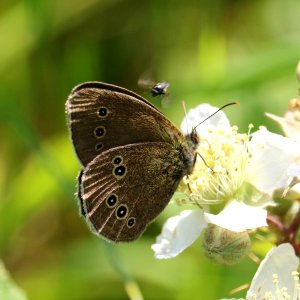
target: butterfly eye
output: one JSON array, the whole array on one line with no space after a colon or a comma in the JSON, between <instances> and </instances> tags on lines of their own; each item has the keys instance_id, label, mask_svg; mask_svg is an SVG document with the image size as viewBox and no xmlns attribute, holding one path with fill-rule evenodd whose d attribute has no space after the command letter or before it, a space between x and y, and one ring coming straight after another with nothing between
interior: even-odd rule
<instances>
[{"instance_id":1,"label":"butterfly eye","mask_svg":"<svg viewBox=\"0 0 300 300\"><path fill-rule=\"evenodd\" d=\"M132 217L130 218L129 218L127 222L127 226L130 228L134 226L135 224L135 219L136 218Z\"/></svg>"},{"instance_id":2,"label":"butterfly eye","mask_svg":"<svg viewBox=\"0 0 300 300\"><path fill-rule=\"evenodd\" d=\"M119 156L117 156L113 159L112 163L113 161L113 164L118 165L123 161L123 158Z\"/></svg>"},{"instance_id":3,"label":"butterfly eye","mask_svg":"<svg viewBox=\"0 0 300 300\"><path fill-rule=\"evenodd\" d=\"M103 146L103 143L98 143L97 145L96 143L95 150L97 151L101 150Z\"/></svg>"},{"instance_id":4,"label":"butterfly eye","mask_svg":"<svg viewBox=\"0 0 300 300\"><path fill-rule=\"evenodd\" d=\"M116 211L116 215L117 219L122 220L120 219L124 219L127 216L128 210L127 206L123 204L119 206Z\"/></svg>"},{"instance_id":5,"label":"butterfly eye","mask_svg":"<svg viewBox=\"0 0 300 300\"><path fill-rule=\"evenodd\" d=\"M106 132L105 128L104 126L101 126L97 127L94 131L94 133L97 138L101 138L104 137L104 136Z\"/></svg>"},{"instance_id":6,"label":"butterfly eye","mask_svg":"<svg viewBox=\"0 0 300 300\"><path fill-rule=\"evenodd\" d=\"M112 208L113 207L117 204L118 198L115 194L110 195L106 200L106 203L108 207Z\"/></svg>"},{"instance_id":7,"label":"butterfly eye","mask_svg":"<svg viewBox=\"0 0 300 300\"><path fill-rule=\"evenodd\" d=\"M120 179L124 177L126 172L126 167L123 165L119 166L118 165L115 169L114 167L113 173L117 179Z\"/></svg>"},{"instance_id":8,"label":"butterfly eye","mask_svg":"<svg viewBox=\"0 0 300 300\"><path fill-rule=\"evenodd\" d=\"M101 118L102 116L102 118L107 116L108 114L108 109L105 107L101 107L100 109L99 107L98 114Z\"/></svg>"}]
</instances>

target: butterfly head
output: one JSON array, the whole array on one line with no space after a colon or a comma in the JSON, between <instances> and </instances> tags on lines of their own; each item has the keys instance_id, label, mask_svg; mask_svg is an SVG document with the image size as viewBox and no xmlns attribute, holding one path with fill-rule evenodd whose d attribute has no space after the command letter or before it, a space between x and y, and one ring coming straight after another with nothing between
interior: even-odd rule
<instances>
[{"instance_id":1,"label":"butterfly head","mask_svg":"<svg viewBox=\"0 0 300 300\"><path fill-rule=\"evenodd\" d=\"M183 156L182 160L185 166L184 169L183 175L188 175L192 173L195 163L196 151L198 146L200 142L200 139L195 128L193 128L191 132L186 135L185 136L185 143L182 144L182 150Z\"/></svg>"},{"instance_id":2,"label":"butterfly head","mask_svg":"<svg viewBox=\"0 0 300 300\"><path fill-rule=\"evenodd\" d=\"M196 128L193 128L191 132L185 136L188 146L192 151L196 151L197 148L199 143L200 143L200 139L198 134L196 130Z\"/></svg>"},{"instance_id":3,"label":"butterfly head","mask_svg":"<svg viewBox=\"0 0 300 300\"><path fill-rule=\"evenodd\" d=\"M196 128L193 128L190 134L190 138L192 142L194 145L198 145L200 141L199 135L198 134L196 130Z\"/></svg>"}]
</instances>

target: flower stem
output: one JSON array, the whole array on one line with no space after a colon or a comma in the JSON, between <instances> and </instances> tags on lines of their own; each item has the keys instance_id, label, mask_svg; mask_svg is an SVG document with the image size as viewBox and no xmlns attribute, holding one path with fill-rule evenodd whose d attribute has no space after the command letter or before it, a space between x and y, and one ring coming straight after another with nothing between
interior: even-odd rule
<instances>
[{"instance_id":1,"label":"flower stem","mask_svg":"<svg viewBox=\"0 0 300 300\"><path fill-rule=\"evenodd\" d=\"M287 229L282 222L279 217L270 213L268 213L267 218L267 222L269 226L281 234L284 235L287 233Z\"/></svg>"},{"instance_id":2,"label":"flower stem","mask_svg":"<svg viewBox=\"0 0 300 300\"><path fill-rule=\"evenodd\" d=\"M122 280L124 285L125 290L130 300L143 300L144 298L139 287L137 283L132 277L126 269L122 263L114 246L105 242L105 244L103 241L102 245L111 264L115 270Z\"/></svg>"},{"instance_id":3,"label":"flower stem","mask_svg":"<svg viewBox=\"0 0 300 300\"><path fill-rule=\"evenodd\" d=\"M267 220L268 225L280 234L280 237L277 243L278 244L287 243L285 242L291 243L294 248L294 249L298 256L300 253L300 245L295 239L300 226L300 210L299 210L292 222L288 227L285 226L282 221L279 217L270 213L268 213Z\"/></svg>"}]
</instances>

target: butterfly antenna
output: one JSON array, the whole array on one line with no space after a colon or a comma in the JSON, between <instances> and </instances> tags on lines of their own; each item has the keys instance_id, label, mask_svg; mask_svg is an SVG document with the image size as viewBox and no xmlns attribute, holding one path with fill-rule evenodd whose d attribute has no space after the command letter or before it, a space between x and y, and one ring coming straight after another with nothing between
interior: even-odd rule
<instances>
[{"instance_id":1,"label":"butterfly antenna","mask_svg":"<svg viewBox=\"0 0 300 300\"><path fill-rule=\"evenodd\" d=\"M226 104L221 107L216 111L207 117L194 127L193 130L194 130L200 125L210 118L216 114L220 111L224 109L226 107L233 105L238 105L241 103L237 102L233 102Z\"/></svg>"}]
</instances>

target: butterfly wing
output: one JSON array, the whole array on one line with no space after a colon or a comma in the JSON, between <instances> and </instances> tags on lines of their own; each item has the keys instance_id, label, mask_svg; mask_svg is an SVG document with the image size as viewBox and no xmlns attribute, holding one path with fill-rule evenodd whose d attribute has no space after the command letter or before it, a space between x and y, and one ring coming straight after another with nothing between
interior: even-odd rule
<instances>
[{"instance_id":1,"label":"butterfly wing","mask_svg":"<svg viewBox=\"0 0 300 300\"><path fill-rule=\"evenodd\" d=\"M94 231L105 238L115 242L135 240L140 236L149 222L153 221L168 203L171 197L175 191L182 176L183 163L179 156L179 151L168 143L162 142L152 142L148 143L133 144L114 148L100 154L87 165L79 179L80 194L83 214Z\"/></svg>"},{"instance_id":2,"label":"butterfly wing","mask_svg":"<svg viewBox=\"0 0 300 300\"><path fill-rule=\"evenodd\" d=\"M181 133L163 114L144 98L128 90L119 87L98 82L88 82L75 87L69 97L66 106L72 139L75 150L78 157L84 167L99 154L111 148L129 144L145 142L166 142L171 143L185 139Z\"/></svg>"}]
</instances>

